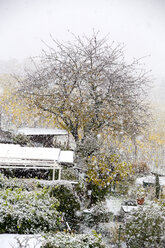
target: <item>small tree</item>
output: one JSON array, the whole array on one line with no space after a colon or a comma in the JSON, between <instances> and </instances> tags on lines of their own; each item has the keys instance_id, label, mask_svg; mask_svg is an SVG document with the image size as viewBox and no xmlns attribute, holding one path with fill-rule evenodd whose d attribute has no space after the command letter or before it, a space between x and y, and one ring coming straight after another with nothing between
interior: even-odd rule
<instances>
[{"instance_id":1,"label":"small tree","mask_svg":"<svg viewBox=\"0 0 165 248\"><path fill-rule=\"evenodd\" d=\"M94 204L98 201L102 200L105 198L106 194L110 192L112 186L113 186L120 180L127 177L130 173L132 167L130 163L128 163L121 161L119 157L115 154L109 155L103 153L95 156L89 157L88 162L87 181L88 187L91 191L91 197L90 195L91 201L89 205Z\"/></svg>"}]
</instances>

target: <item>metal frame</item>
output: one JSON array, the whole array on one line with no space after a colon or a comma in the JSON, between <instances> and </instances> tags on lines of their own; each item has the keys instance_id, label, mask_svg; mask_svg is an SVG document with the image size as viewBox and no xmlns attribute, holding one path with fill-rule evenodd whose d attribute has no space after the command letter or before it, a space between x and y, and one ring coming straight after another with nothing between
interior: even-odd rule
<instances>
[{"instance_id":1,"label":"metal frame","mask_svg":"<svg viewBox=\"0 0 165 248\"><path fill-rule=\"evenodd\" d=\"M52 180L55 180L55 170L57 170L59 171L58 176L58 180L61 180L61 166L56 162L58 161L51 160L47 160L41 159L43 160L35 159L27 159L21 158L23 159L17 158L13 158L9 157L11 158L0 158L0 168L3 169L52 169L53 171L53 175Z\"/></svg>"}]
</instances>

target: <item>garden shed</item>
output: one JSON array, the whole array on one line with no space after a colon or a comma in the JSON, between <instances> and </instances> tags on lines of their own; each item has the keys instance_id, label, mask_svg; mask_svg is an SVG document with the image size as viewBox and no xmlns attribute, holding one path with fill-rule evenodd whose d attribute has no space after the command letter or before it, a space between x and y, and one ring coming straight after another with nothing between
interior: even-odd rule
<instances>
[{"instance_id":1,"label":"garden shed","mask_svg":"<svg viewBox=\"0 0 165 248\"><path fill-rule=\"evenodd\" d=\"M24 135L27 137L34 143L38 146L49 147L56 147L63 146L68 147L69 145L69 135L67 131L62 129L54 128L56 129L50 128L31 128L25 127L27 128L19 128L16 133L16 135Z\"/></svg>"},{"instance_id":2,"label":"garden shed","mask_svg":"<svg viewBox=\"0 0 165 248\"><path fill-rule=\"evenodd\" d=\"M58 179L61 179L61 169L62 169L61 165L64 164L69 165L73 164L73 151L60 151L62 150L58 148L38 147L22 147L18 145L10 144L0 144L0 168L3 169L42 169L47 170L52 169L53 171L53 181L55 178L55 170L59 171L58 175Z\"/></svg>"}]
</instances>

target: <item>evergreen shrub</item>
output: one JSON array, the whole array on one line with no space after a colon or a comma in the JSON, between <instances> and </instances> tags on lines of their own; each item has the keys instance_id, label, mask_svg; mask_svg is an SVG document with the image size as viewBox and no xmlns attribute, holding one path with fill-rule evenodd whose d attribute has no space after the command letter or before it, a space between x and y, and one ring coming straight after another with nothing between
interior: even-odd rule
<instances>
[{"instance_id":1,"label":"evergreen shrub","mask_svg":"<svg viewBox=\"0 0 165 248\"><path fill-rule=\"evenodd\" d=\"M78 234L68 234L60 232L58 232L58 233L54 235L50 235L46 237L46 240L41 247L42 248L82 248L105 248L105 245L102 243L100 235L94 234L96 235Z\"/></svg>"},{"instance_id":2,"label":"evergreen shrub","mask_svg":"<svg viewBox=\"0 0 165 248\"><path fill-rule=\"evenodd\" d=\"M65 214L65 219L74 230L78 228L77 226L79 221L79 220L76 214L77 211L80 210L80 203L78 198L75 194L72 187L68 187L67 185L56 185L58 186L50 187L50 196L52 196L56 198L60 203L58 207L57 206L57 210Z\"/></svg>"},{"instance_id":3,"label":"evergreen shrub","mask_svg":"<svg viewBox=\"0 0 165 248\"><path fill-rule=\"evenodd\" d=\"M57 209L58 205L59 207L59 202L54 197L50 197L50 195L48 191L44 189L39 192L33 191L29 192L21 189L7 189L0 191L0 233L10 233L29 234L45 232L54 231L59 230L60 226L60 215Z\"/></svg>"},{"instance_id":4,"label":"evergreen shrub","mask_svg":"<svg viewBox=\"0 0 165 248\"><path fill-rule=\"evenodd\" d=\"M163 248L165 244L164 242L165 234L165 208L152 204L151 206L140 207L137 211L133 211L131 215L127 217L125 225L125 231L124 229L127 246L127 247L132 248Z\"/></svg>"},{"instance_id":5,"label":"evergreen shrub","mask_svg":"<svg viewBox=\"0 0 165 248\"><path fill-rule=\"evenodd\" d=\"M7 177L0 173L0 187L1 189L5 189L9 188L12 189L17 188L21 188L25 190L30 191L35 190L36 186L37 188L37 182L36 184L33 178L33 181L29 179L26 180L24 179Z\"/></svg>"}]
</instances>

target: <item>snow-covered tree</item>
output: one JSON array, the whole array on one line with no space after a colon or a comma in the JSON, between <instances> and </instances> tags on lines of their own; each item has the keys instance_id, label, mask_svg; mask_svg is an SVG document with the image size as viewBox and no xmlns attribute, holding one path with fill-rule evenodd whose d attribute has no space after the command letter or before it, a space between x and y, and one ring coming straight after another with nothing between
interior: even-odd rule
<instances>
[{"instance_id":1,"label":"snow-covered tree","mask_svg":"<svg viewBox=\"0 0 165 248\"><path fill-rule=\"evenodd\" d=\"M74 36L74 42L60 43L52 38L53 44L52 46L47 45L47 49L43 51L38 63L34 62L37 69L33 72L27 72L27 76L23 83L20 93L28 103L37 107L40 111L49 113L55 120L58 125L69 131L73 136L77 145L77 150L87 157L99 148L97 145L98 135L108 126L111 132L116 133L124 132L132 136L134 136L142 130L146 124L147 108L144 103L146 98L146 85L149 80L147 73L139 67L139 61L135 60L129 64L125 63L123 48L121 45L110 44L106 38L102 39L98 39L98 34L94 34L90 37L80 37Z\"/></svg>"}]
</instances>

